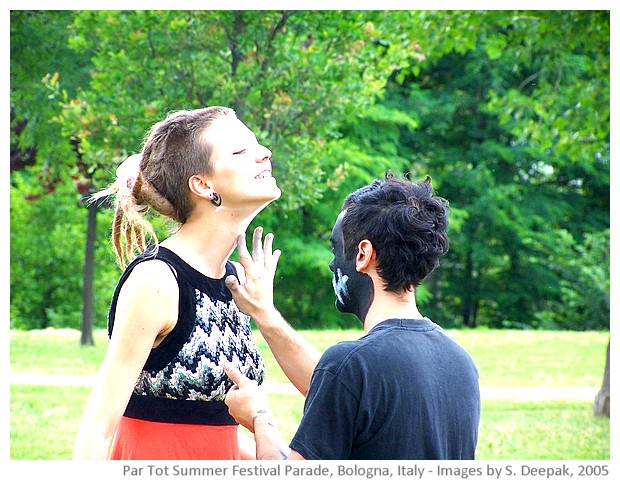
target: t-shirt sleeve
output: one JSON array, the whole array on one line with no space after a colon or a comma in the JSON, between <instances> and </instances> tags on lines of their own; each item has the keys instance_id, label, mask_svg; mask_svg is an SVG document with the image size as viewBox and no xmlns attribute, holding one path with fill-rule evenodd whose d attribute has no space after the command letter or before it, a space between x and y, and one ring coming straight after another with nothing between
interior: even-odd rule
<instances>
[{"instance_id":1,"label":"t-shirt sleeve","mask_svg":"<svg viewBox=\"0 0 620 480\"><path fill-rule=\"evenodd\" d=\"M327 369L322 369L320 363L313 375L304 408L304 414L298 429L289 446L308 460L331 459L337 460L349 458L353 441L356 433L359 400L347 385L346 379Z\"/></svg>"}]
</instances>

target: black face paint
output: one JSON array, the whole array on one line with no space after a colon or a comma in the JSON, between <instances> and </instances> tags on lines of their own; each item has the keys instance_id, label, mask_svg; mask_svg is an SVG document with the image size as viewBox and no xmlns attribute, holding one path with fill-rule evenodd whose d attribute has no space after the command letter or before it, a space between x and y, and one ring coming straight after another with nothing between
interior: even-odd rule
<instances>
[{"instance_id":1,"label":"black face paint","mask_svg":"<svg viewBox=\"0 0 620 480\"><path fill-rule=\"evenodd\" d=\"M344 245L342 229L342 218L345 214L341 213L336 221L332 233L331 241L334 257L329 266L334 275L332 281L334 291L336 298L335 304L337 309L344 313L351 313L357 316L363 324L366 316L374 298L374 285L371 277L366 274L358 272L355 267L356 251L352 254L350 259L346 258L344 252Z\"/></svg>"}]
</instances>

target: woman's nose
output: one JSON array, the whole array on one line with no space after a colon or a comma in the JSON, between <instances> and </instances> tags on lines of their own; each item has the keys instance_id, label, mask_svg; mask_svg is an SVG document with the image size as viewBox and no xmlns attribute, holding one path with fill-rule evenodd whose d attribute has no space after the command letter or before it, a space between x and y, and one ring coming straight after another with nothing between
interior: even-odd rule
<instances>
[{"instance_id":1,"label":"woman's nose","mask_svg":"<svg viewBox=\"0 0 620 480\"><path fill-rule=\"evenodd\" d=\"M262 162L264 162L270 159L272 155L272 153L270 149L261 145L259 145L259 149L257 157L257 161Z\"/></svg>"}]
</instances>

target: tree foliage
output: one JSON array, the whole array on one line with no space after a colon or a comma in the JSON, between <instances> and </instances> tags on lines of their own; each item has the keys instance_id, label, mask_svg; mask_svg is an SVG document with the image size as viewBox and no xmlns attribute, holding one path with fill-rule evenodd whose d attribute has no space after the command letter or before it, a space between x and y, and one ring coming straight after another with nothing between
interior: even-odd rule
<instances>
[{"instance_id":1,"label":"tree foliage","mask_svg":"<svg viewBox=\"0 0 620 480\"><path fill-rule=\"evenodd\" d=\"M587 307L591 298L609 297L609 285L599 279L609 277L609 230L609 12L459 12L449 20L454 30L466 23L468 48L448 49L439 57L407 72L399 72L388 86L381 104L410 116L410 122L402 122L397 140L401 156L410 156L410 171L431 174L440 193L449 199L459 222L451 235L452 249L432 285L442 285L429 311L449 324L499 327L592 328L593 324L603 327L609 324L609 309L599 299L594 310ZM384 126L375 125L374 144L383 139ZM566 25L570 26L569 43L564 43ZM599 276L598 282L591 282L593 268ZM595 235L599 240L593 243L586 235ZM592 267L592 258L603 260Z\"/></svg>"},{"instance_id":2,"label":"tree foliage","mask_svg":"<svg viewBox=\"0 0 620 480\"><path fill-rule=\"evenodd\" d=\"M228 11L86 11L76 14L69 45L81 54L90 56L94 67L90 84L74 98L60 94L64 110L61 120L66 135L75 135L79 140L80 150L90 163L100 167L116 163L130 152L139 151L145 130L172 110L197 108L207 105L226 105L235 108L240 118L259 134L259 138L275 151L276 171L286 194L280 204L283 209L292 209L313 201L324 188L327 176L321 164L328 141L337 136L339 123L352 112L364 108L382 88L394 67L407 58L402 50L380 42L389 32L378 27L386 16L386 12Z\"/></svg>"},{"instance_id":3,"label":"tree foliage","mask_svg":"<svg viewBox=\"0 0 620 480\"><path fill-rule=\"evenodd\" d=\"M39 326L45 307L59 312L58 321L79 308L79 281L48 282L53 293L44 298L35 277L42 270L59 279L76 274L65 267L83 255L84 227L70 227L69 217L85 224L86 213L79 205L80 188L101 188L111 181L115 166L130 153L139 151L145 130L173 110L217 104L230 106L274 153L275 173L284 196L256 220L276 234L276 246L284 251L276 280L276 303L294 326L353 325L358 321L334 311L328 236L346 194L390 170L409 174L413 180L431 174L436 190L451 202L451 250L442 265L418 293L423 312L445 325L533 328L606 328L609 324L609 11L146 11L11 12L12 175L11 180L11 317L15 326ZM106 235L99 230L97 243L97 319L102 324L115 279ZM36 259L31 246L51 242L52 266ZM66 223L63 251L53 232ZM29 215L37 218L37 229L27 231ZM69 194L72 183L79 195Z\"/></svg>"}]
</instances>

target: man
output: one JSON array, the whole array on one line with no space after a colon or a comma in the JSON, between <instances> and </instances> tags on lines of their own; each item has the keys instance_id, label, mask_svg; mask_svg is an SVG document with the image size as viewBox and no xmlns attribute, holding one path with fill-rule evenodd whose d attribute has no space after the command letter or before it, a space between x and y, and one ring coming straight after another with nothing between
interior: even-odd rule
<instances>
[{"instance_id":1,"label":"man","mask_svg":"<svg viewBox=\"0 0 620 480\"><path fill-rule=\"evenodd\" d=\"M480 399L477 369L469 354L432 321L418 313L414 291L439 264L439 258L448 251L447 226L447 201L435 196L428 176L424 182L411 182L388 173L383 181L375 181L348 196L333 228L331 240L334 258L330 264L337 309L355 314L363 324L365 336L355 341L341 342L327 349L314 368L300 425L288 449L284 445L268 407L267 397L255 384L230 367L226 372L237 385L227 394L226 402L233 417L254 432L257 446L257 458L328 459L474 459L480 414ZM275 314L264 307L262 312L254 310L262 319ZM230 284L236 300L243 287ZM270 257L270 245L263 253Z\"/></svg>"}]
</instances>

